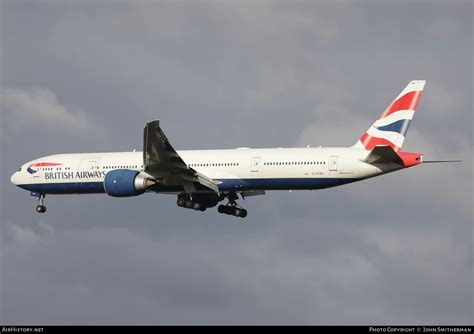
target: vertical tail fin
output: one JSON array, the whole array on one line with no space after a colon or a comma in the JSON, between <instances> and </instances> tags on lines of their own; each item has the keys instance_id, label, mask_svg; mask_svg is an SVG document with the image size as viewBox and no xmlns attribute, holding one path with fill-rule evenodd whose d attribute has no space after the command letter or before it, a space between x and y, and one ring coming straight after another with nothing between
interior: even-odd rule
<instances>
[{"instance_id":1,"label":"vertical tail fin","mask_svg":"<svg viewBox=\"0 0 474 334\"><path fill-rule=\"evenodd\" d=\"M404 139L417 106L419 100L422 94L426 80L412 80L405 88L386 109L380 117L364 134L353 147L368 150L372 150L374 146L381 145L391 146L395 151L399 151L403 144Z\"/></svg>"}]
</instances>

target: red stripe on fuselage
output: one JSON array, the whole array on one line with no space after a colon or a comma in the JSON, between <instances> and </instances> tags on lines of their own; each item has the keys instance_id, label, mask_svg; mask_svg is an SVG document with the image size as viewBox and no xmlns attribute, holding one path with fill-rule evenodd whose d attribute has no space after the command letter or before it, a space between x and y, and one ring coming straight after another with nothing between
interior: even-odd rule
<instances>
[{"instance_id":1,"label":"red stripe on fuselage","mask_svg":"<svg viewBox=\"0 0 474 334\"><path fill-rule=\"evenodd\" d=\"M404 95L393 102L390 105L384 112L381 116L380 119L384 118L391 114L400 110L415 110L422 93L422 91L413 91Z\"/></svg>"},{"instance_id":2,"label":"red stripe on fuselage","mask_svg":"<svg viewBox=\"0 0 474 334\"><path fill-rule=\"evenodd\" d=\"M40 162L42 163L36 163L31 165L30 167L49 167L63 165L58 163Z\"/></svg>"}]
</instances>

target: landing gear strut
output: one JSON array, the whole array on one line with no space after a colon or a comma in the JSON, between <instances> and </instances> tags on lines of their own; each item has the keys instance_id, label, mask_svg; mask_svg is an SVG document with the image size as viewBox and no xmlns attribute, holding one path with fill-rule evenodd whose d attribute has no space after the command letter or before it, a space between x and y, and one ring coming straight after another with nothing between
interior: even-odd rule
<instances>
[{"instance_id":1,"label":"landing gear strut","mask_svg":"<svg viewBox=\"0 0 474 334\"><path fill-rule=\"evenodd\" d=\"M228 199L229 201L227 205L219 205L218 210L218 212L223 214L232 215L236 217L245 218L247 215L247 210L238 206L236 202L238 198L238 196L234 193L230 194L229 193Z\"/></svg>"},{"instance_id":2,"label":"landing gear strut","mask_svg":"<svg viewBox=\"0 0 474 334\"><path fill-rule=\"evenodd\" d=\"M40 204L36 206L36 210L38 213L42 213L46 212L46 205L45 207L44 202L45 194L41 193L38 198L39 203Z\"/></svg>"}]
</instances>

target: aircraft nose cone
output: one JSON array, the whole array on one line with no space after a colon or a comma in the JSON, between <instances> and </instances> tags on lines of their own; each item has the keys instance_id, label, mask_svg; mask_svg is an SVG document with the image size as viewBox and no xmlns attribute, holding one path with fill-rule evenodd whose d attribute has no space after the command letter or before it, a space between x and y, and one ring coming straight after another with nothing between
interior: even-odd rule
<instances>
[{"instance_id":1,"label":"aircraft nose cone","mask_svg":"<svg viewBox=\"0 0 474 334\"><path fill-rule=\"evenodd\" d=\"M10 179L13 184L16 185L18 184L18 172L15 172L11 177L11 179Z\"/></svg>"}]
</instances>

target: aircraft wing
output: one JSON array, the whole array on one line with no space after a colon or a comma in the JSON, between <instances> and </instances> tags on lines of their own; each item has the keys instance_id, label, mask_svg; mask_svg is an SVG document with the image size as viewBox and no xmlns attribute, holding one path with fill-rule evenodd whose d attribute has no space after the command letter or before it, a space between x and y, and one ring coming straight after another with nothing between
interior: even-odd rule
<instances>
[{"instance_id":1,"label":"aircraft wing","mask_svg":"<svg viewBox=\"0 0 474 334\"><path fill-rule=\"evenodd\" d=\"M371 164L396 163L394 164L404 165L402 158L389 146L375 146L370 152L366 158L361 161Z\"/></svg>"},{"instance_id":2,"label":"aircraft wing","mask_svg":"<svg viewBox=\"0 0 474 334\"><path fill-rule=\"evenodd\" d=\"M218 186L217 182L187 166L187 165L178 154L171 145L169 141L160 127L158 119L146 124L144 131L144 142L143 153L144 171L155 178L160 183L164 185L182 185L187 193L195 192L199 190L219 192Z\"/></svg>"}]
</instances>

